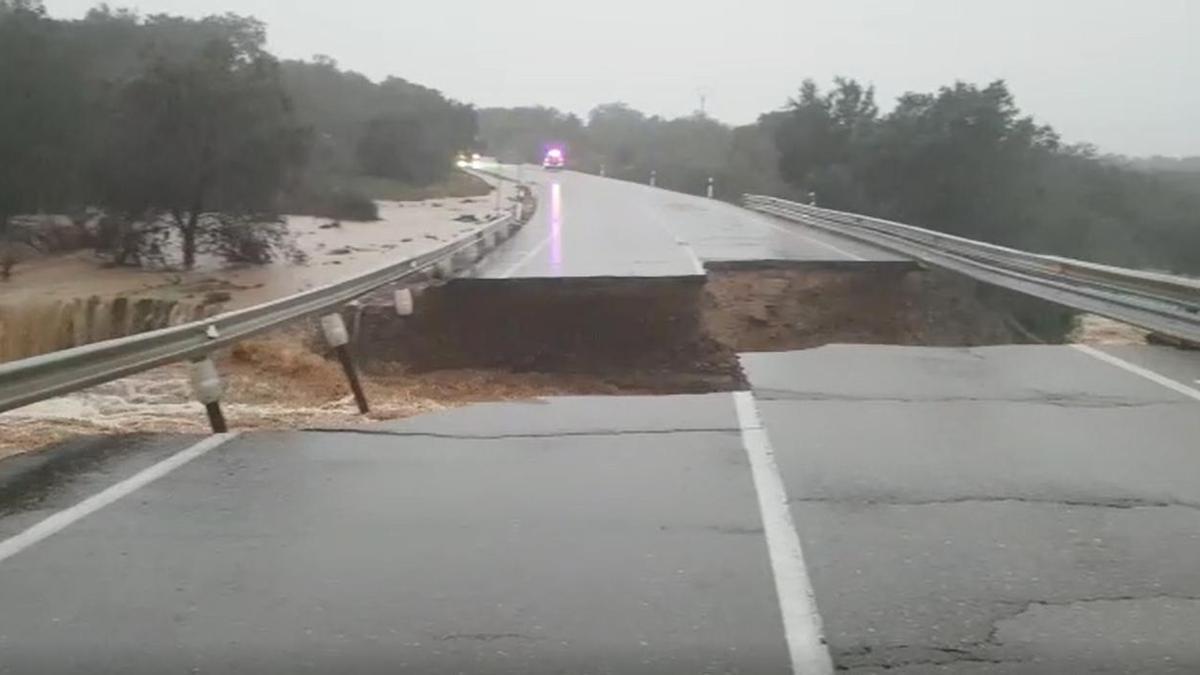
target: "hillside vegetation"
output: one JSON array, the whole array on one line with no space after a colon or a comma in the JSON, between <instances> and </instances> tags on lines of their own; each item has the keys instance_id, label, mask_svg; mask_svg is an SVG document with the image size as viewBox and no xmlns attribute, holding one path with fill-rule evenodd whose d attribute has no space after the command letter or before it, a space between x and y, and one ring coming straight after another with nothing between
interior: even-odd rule
<instances>
[{"instance_id":1,"label":"hillside vegetation","mask_svg":"<svg viewBox=\"0 0 1200 675\"><path fill-rule=\"evenodd\" d=\"M709 176L716 179L718 197L734 201L747 191L807 200L812 194L822 206L870 214L999 244L1120 265L1195 274L1200 272L1200 160L1103 158L1090 146L1065 144L1053 129L1022 112L1004 81L980 86L958 81L932 92L904 94L887 113L880 110L872 87L850 79L837 79L827 90L808 80L781 109L763 114L755 124L734 128L700 113L674 120L647 115L620 103L597 106L586 120L548 108L482 109L479 116L483 141L504 160L537 162L547 141L567 144L574 169L645 183L653 170L661 187L703 195Z\"/></svg>"}]
</instances>

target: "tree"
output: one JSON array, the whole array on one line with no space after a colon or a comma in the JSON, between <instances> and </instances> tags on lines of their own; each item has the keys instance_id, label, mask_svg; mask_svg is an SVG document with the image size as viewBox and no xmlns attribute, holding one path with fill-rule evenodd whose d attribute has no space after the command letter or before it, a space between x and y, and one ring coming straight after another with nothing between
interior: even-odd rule
<instances>
[{"instance_id":1,"label":"tree","mask_svg":"<svg viewBox=\"0 0 1200 675\"><path fill-rule=\"evenodd\" d=\"M390 115L370 120L359 143L357 152L361 168L367 175L390 178L414 185L425 185L431 183L442 173L444 165L449 163L451 156L441 157L418 120L411 116Z\"/></svg>"},{"instance_id":2,"label":"tree","mask_svg":"<svg viewBox=\"0 0 1200 675\"><path fill-rule=\"evenodd\" d=\"M235 230L244 235L244 229L230 228L233 222L272 220L280 192L304 158L307 134L294 123L291 104L281 85L276 61L261 50L261 35L256 39L213 39L195 57L182 59L156 53L143 73L123 87L117 98L112 120L113 130L103 163L104 206L128 220L150 224L146 236L151 236L159 223L179 235L184 268L194 267L197 252L206 247L219 249L222 234Z\"/></svg>"},{"instance_id":3,"label":"tree","mask_svg":"<svg viewBox=\"0 0 1200 675\"><path fill-rule=\"evenodd\" d=\"M489 154L504 162L541 163L548 145L565 145L572 164L576 166L587 157L586 142L582 121L576 116L553 108L538 106L506 109L494 108L481 110L478 114L479 135Z\"/></svg>"},{"instance_id":4,"label":"tree","mask_svg":"<svg viewBox=\"0 0 1200 675\"><path fill-rule=\"evenodd\" d=\"M59 24L46 18L40 3L29 0L0 0L0 172L0 234L5 233L11 218L15 215L58 208L78 198L78 177L80 166L76 141L85 127L77 66Z\"/></svg>"},{"instance_id":5,"label":"tree","mask_svg":"<svg viewBox=\"0 0 1200 675\"><path fill-rule=\"evenodd\" d=\"M779 153L780 175L803 192L815 192L824 204L850 209L862 206L864 201L856 175L865 160L863 149L877 129L878 109L874 100L874 90L850 79L836 78L832 89L824 95L811 79L803 83L798 96L790 101L784 112L777 116L773 128Z\"/></svg>"},{"instance_id":6,"label":"tree","mask_svg":"<svg viewBox=\"0 0 1200 675\"><path fill-rule=\"evenodd\" d=\"M958 234L1014 244L1036 221L1036 214L1030 211L1039 186L1033 179L1048 153L1056 151L1059 142L1053 131L1022 115L1004 82L996 81L983 88L961 82L940 89L936 94L906 94L882 123L870 151L873 165L859 174L875 203L897 217Z\"/></svg>"}]
</instances>

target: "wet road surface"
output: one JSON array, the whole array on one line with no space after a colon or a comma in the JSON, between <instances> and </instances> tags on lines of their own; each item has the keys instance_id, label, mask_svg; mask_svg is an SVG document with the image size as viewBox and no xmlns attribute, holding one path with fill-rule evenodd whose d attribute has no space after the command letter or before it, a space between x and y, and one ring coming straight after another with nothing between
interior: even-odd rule
<instances>
[{"instance_id":1,"label":"wet road surface","mask_svg":"<svg viewBox=\"0 0 1200 675\"><path fill-rule=\"evenodd\" d=\"M743 360L776 447L834 660L848 672L955 673L1200 673L1200 645L1194 633L1200 622L1200 504L1199 401L1069 347L1003 347L972 349L833 346L805 352L745 355ZM1112 348L1132 361L1159 365L1161 375L1183 381L1200 360L1197 354L1152 347Z\"/></svg>"},{"instance_id":2,"label":"wet road surface","mask_svg":"<svg viewBox=\"0 0 1200 675\"><path fill-rule=\"evenodd\" d=\"M478 407L355 432L252 434L236 438L0 563L0 672L286 672L537 673L787 673L788 656L755 497L730 395L642 399L571 399ZM85 484L98 491L161 453L148 446L73 478L71 491Z\"/></svg>"},{"instance_id":3,"label":"wet road surface","mask_svg":"<svg viewBox=\"0 0 1200 675\"><path fill-rule=\"evenodd\" d=\"M0 466L0 672L217 672L610 673L757 673L828 672L790 666L796 638L784 617L794 617L777 559L762 483L752 467L751 439L733 394L663 397L579 397L474 406L400 422L309 432L248 434L224 442L16 551L8 542L172 459L198 439L159 437L95 440ZM852 673L1197 672L1200 664L1193 626L1200 624L1200 505L1199 400L1072 347L933 348L832 345L810 351L742 356L782 481L779 508L791 516L834 663ZM1182 386L1195 374L1197 355L1163 348L1108 348L1123 363Z\"/></svg>"},{"instance_id":4,"label":"wet road surface","mask_svg":"<svg viewBox=\"0 0 1200 675\"><path fill-rule=\"evenodd\" d=\"M704 275L703 266L711 262L780 260L826 262L896 261L901 259L888 252L810 228L751 212L723 202L570 171L550 173L526 166L523 178L535 185L540 201L538 214L515 238L490 254L474 275L481 278L682 277ZM504 168L509 175L516 175L515 167Z\"/></svg>"}]
</instances>

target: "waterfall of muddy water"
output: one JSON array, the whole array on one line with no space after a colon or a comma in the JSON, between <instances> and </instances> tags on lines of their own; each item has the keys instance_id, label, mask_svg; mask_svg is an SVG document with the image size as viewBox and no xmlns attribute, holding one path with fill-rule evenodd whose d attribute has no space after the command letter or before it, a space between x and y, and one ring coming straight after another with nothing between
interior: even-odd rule
<instances>
[{"instance_id":1,"label":"waterfall of muddy water","mask_svg":"<svg viewBox=\"0 0 1200 675\"><path fill-rule=\"evenodd\" d=\"M201 319L211 307L173 299L125 297L105 298L93 296L88 298L28 300L19 304L0 305L0 362L16 360L98 341L135 334Z\"/></svg>"}]
</instances>

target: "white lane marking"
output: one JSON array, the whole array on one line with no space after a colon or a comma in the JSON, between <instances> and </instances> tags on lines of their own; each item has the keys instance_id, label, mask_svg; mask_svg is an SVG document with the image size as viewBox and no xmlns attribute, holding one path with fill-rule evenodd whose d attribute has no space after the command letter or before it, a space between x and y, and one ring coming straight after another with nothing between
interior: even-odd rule
<instances>
[{"instance_id":1,"label":"white lane marking","mask_svg":"<svg viewBox=\"0 0 1200 675\"><path fill-rule=\"evenodd\" d=\"M143 487L155 481L236 437L237 433L212 436L76 504L50 516L18 534L0 543L0 563L13 556Z\"/></svg>"},{"instance_id":2,"label":"white lane marking","mask_svg":"<svg viewBox=\"0 0 1200 675\"><path fill-rule=\"evenodd\" d=\"M706 275L706 269L690 244L681 238L677 237L675 239L677 245L684 249L692 264L696 273L699 275Z\"/></svg>"},{"instance_id":3,"label":"white lane marking","mask_svg":"<svg viewBox=\"0 0 1200 675\"><path fill-rule=\"evenodd\" d=\"M1072 347L1083 353L1154 382L1160 385L1196 400L1200 401L1200 391L1152 371L1087 345L1073 343Z\"/></svg>"},{"instance_id":4,"label":"white lane marking","mask_svg":"<svg viewBox=\"0 0 1200 675\"><path fill-rule=\"evenodd\" d=\"M520 270L533 258L544 250L550 243L552 239L552 235L547 235L547 237L533 249L531 250L511 267L501 274L501 278L511 278L513 274Z\"/></svg>"},{"instance_id":5,"label":"white lane marking","mask_svg":"<svg viewBox=\"0 0 1200 675\"><path fill-rule=\"evenodd\" d=\"M761 421L753 394L749 392L735 392L733 396L743 443L749 459L757 495L793 670L796 675L830 675L833 671L832 659L822 636L822 623L816 605L814 593L806 568L800 541L791 515L786 491L768 434Z\"/></svg>"},{"instance_id":6,"label":"white lane marking","mask_svg":"<svg viewBox=\"0 0 1200 675\"><path fill-rule=\"evenodd\" d=\"M811 243L835 252L847 258L857 261L866 261L867 259L849 252L834 245L820 240L797 231L793 228L787 228L768 221L764 220L764 224L779 231L805 240Z\"/></svg>"}]
</instances>

